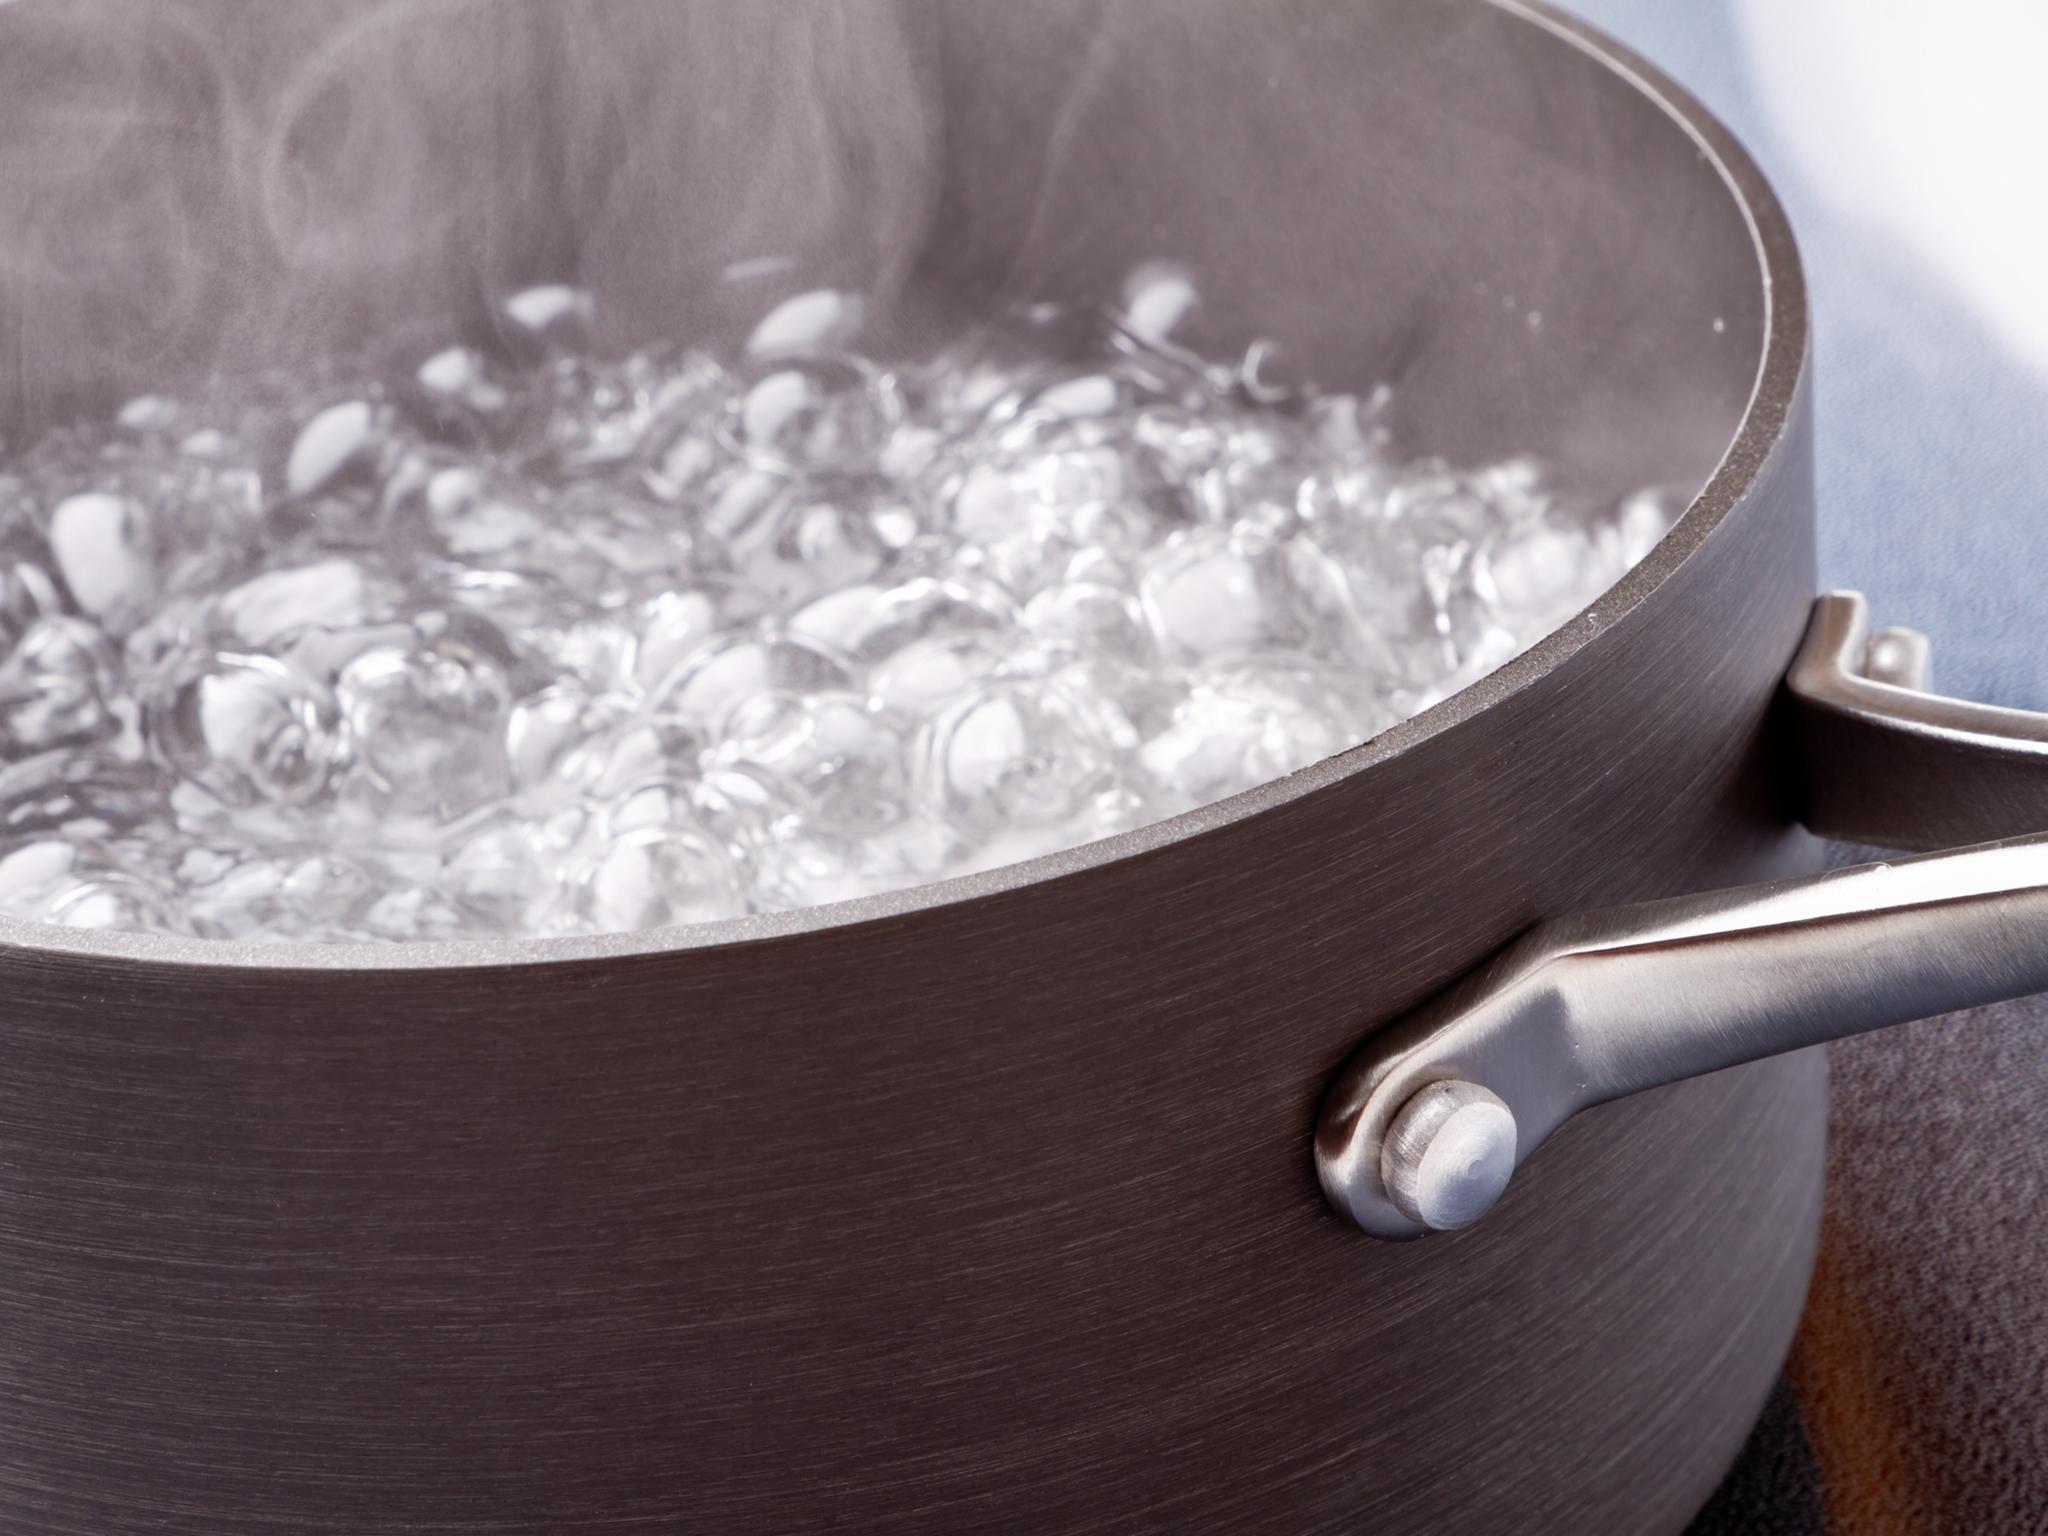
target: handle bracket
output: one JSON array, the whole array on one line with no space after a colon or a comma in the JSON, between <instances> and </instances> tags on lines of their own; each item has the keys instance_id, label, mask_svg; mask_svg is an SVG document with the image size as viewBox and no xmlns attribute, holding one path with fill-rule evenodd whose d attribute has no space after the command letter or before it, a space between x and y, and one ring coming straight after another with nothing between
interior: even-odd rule
<instances>
[{"instance_id":1,"label":"handle bracket","mask_svg":"<svg viewBox=\"0 0 2048 1536\"><path fill-rule=\"evenodd\" d=\"M1332 1205L1370 1234L1399 1239L1467 1224L1492 1206L1517 1168L1572 1114L1599 1102L1752 1060L1954 1009L2048 989L2048 834L1803 878L1574 915L1541 924L1444 994L1366 1042L1327 1092L1314 1139L1318 1176ZM1927 696L1927 642L1909 630L1870 638L1861 597L1839 592L1822 598L1787 685L1800 712L1817 807L1841 793L1847 801L1807 818L1816 831L1905 843L1957 827L2048 824L2048 717ZM1946 803L1958 783L1967 805Z\"/></svg>"},{"instance_id":2,"label":"handle bracket","mask_svg":"<svg viewBox=\"0 0 2048 1536\"><path fill-rule=\"evenodd\" d=\"M1929 691L1929 647L1926 638L1913 630L1889 629L1871 635L1864 598L1855 592L1833 592L1818 598L1805 639L1784 683L1794 718L1804 796L1800 819L1819 836L1882 847L1922 851L2004 839L2048 829L2048 715L1942 697Z\"/></svg>"}]
</instances>

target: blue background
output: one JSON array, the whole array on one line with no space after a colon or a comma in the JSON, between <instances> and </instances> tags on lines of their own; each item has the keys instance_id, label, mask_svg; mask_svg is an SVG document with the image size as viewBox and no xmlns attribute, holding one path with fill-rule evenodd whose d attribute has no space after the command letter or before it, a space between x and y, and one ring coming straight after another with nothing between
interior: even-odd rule
<instances>
[{"instance_id":1,"label":"blue background","mask_svg":"<svg viewBox=\"0 0 2048 1536\"><path fill-rule=\"evenodd\" d=\"M1745 63L1737 10L1717 0L1566 0L1566 7L1613 33L1687 86L1746 142L1790 210L1805 262L1814 313L1821 580L1824 586L1856 587L1870 596L1875 624L1905 623L1932 634L1938 691L1992 703L2048 709L2048 651L2041 638L2048 612L2042 581L2048 546L2048 382L2002 340L1946 278L1884 231L1846 216L1811 183L1768 112ZM2012 187L2015 197L2048 198L2048 128L2044 128L2036 185ZM1899 111L1940 113L1938 91L1899 104ZM1842 56L1801 60L1801 69L1845 68Z\"/></svg>"}]
</instances>

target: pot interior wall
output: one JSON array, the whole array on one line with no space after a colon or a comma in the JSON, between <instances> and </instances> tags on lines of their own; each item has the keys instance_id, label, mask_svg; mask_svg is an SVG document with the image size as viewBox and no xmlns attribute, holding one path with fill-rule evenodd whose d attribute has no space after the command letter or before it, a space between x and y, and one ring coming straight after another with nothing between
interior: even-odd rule
<instances>
[{"instance_id":1,"label":"pot interior wall","mask_svg":"<svg viewBox=\"0 0 2048 1536\"><path fill-rule=\"evenodd\" d=\"M1763 341L1764 295L1751 230L1713 163L1657 104L1561 37L1487 4L1127 0L1048 29L1037 7L958 6L948 12L946 113L949 177L925 272L974 292L1107 296L1135 260L1182 257L1201 273L1203 341L1225 346L1277 335L1323 380L1393 385L1396 425L1408 447L1464 460L1528 450L1549 454L1616 491L1654 479L1703 482L1733 435L1752 389Z\"/></svg>"},{"instance_id":2,"label":"pot interior wall","mask_svg":"<svg viewBox=\"0 0 2048 1536\"><path fill-rule=\"evenodd\" d=\"M1107 302L1136 261L1185 260L1202 281L1195 339L1221 349L1275 336L1326 383L1392 385L1404 445L1461 459L1537 450L1616 491L1650 480L1702 481L1732 437L1757 372L1764 304L1749 228L1713 164L1654 102L1561 37L1486 3L1395 0L1134 0L997 6L962 0L901 10L868 0L623 7L590 0L437 0L281 6L252 29L238 0L30 2L0 12L0 241L9 277L0 301L0 414L17 436L83 407L213 374L293 361L388 332L480 323L491 296L519 283L574 275L604 294L616 341L658 330L731 334L782 286L829 280L896 294L917 329L1015 297Z\"/></svg>"}]
</instances>

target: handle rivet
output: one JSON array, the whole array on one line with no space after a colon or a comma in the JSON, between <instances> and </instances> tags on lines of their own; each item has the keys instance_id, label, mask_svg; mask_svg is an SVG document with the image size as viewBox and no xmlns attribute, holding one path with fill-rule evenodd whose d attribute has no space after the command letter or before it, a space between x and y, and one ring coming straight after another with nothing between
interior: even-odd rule
<instances>
[{"instance_id":1,"label":"handle rivet","mask_svg":"<svg viewBox=\"0 0 2048 1536\"><path fill-rule=\"evenodd\" d=\"M1516 1167L1517 1125L1510 1107L1490 1090L1464 1080L1435 1081L1412 1095L1391 1122L1383 1143L1381 1166L1383 1183L1396 1209L1429 1230L1448 1231L1469 1225L1487 1212L1503 1194Z\"/></svg>"}]
</instances>

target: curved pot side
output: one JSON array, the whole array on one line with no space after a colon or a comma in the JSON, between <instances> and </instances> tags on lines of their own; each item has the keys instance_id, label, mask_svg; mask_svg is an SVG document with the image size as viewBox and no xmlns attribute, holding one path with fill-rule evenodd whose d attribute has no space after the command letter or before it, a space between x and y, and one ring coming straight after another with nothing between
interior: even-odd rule
<instances>
[{"instance_id":1,"label":"curved pot side","mask_svg":"<svg viewBox=\"0 0 2048 1536\"><path fill-rule=\"evenodd\" d=\"M1648 600L1550 674L1438 737L1264 814L1131 858L965 904L750 944L505 970L207 971L19 949L0 956L0 1396L0 1524L13 1531L394 1533L432 1523L535 1536L628 1528L786 1531L839 1520L872 1530L1238 1528L1257 1510L1298 1530L1570 1527L1603 1510L1636 1530L1677 1529L1741 1440L1797 1318L1817 1215L1823 1079L1810 1058L1761 1064L1588 1115L1543 1152L1483 1229L1425 1246L1367 1242L1324 1211L1307 1150L1317 1094L1354 1042L1540 915L1780 874L1809 861L1775 798L1768 709L1813 592L1807 415L1800 403L1747 496Z\"/></svg>"},{"instance_id":2,"label":"curved pot side","mask_svg":"<svg viewBox=\"0 0 2048 1536\"><path fill-rule=\"evenodd\" d=\"M1813 843L1789 824L1770 709L1813 598L1812 493L1798 274L1781 221L1752 168L1708 125L1767 226L1775 345L1760 396L1783 429L1739 449L1660 555L1569 632L1309 790L1122 857L936 904L737 942L497 964L314 967L157 960L147 947L0 941L0 1490L0 1529L35 1536L471 1533L540 1536L671 1530L1074 1531L1679 1529L1731 1458L1781 1359L1802 1298L1818 1213L1824 1079L1814 1056L1762 1063L1589 1113L1543 1150L1483 1228L1418 1246L1372 1244L1325 1211L1308 1154L1318 1096L1354 1044L1543 915L1786 874L1812 864Z\"/></svg>"}]
</instances>

